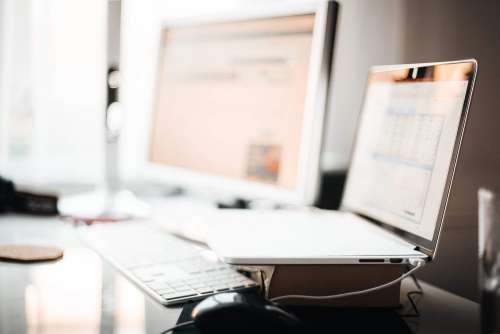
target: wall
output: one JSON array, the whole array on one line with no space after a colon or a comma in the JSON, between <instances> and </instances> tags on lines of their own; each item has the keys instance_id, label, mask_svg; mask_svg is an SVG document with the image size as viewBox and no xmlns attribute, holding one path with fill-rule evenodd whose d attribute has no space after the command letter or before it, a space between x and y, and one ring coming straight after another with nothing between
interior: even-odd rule
<instances>
[{"instance_id":1,"label":"wall","mask_svg":"<svg viewBox=\"0 0 500 334\"><path fill-rule=\"evenodd\" d=\"M457 59L474 57L479 62L479 72L475 91L470 111L470 117L463 143L461 155L457 169L442 239L436 263L422 273L422 277L448 289L473 299L477 298L477 189L481 186L491 186L500 185L499 173L500 169L500 131L500 111L498 97L500 82L500 2L492 0L486 1L449 0L441 1L422 0L417 2L408 0L406 4L405 17L405 41L403 61L428 61Z\"/></svg>"},{"instance_id":2,"label":"wall","mask_svg":"<svg viewBox=\"0 0 500 334\"><path fill-rule=\"evenodd\" d=\"M0 49L0 126L0 172L19 183L43 185L49 183L71 183L76 181L90 183L101 180L102 168L103 119L105 90L105 3L100 0L61 1L57 0L0 0L0 37L2 45Z\"/></svg>"},{"instance_id":3,"label":"wall","mask_svg":"<svg viewBox=\"0 0 500 334\"><path fill-rule=\"evenodd\" d=\"M3 73L5 72L4 67L5 67L4 62L5 57L3 52L0 52L0 110L2 110L4 105L4 99L3 95L4 95L5 78ZM4 50L5 30L5 21L4 17L5 8L4 10L5 4L5 0L0 0L0 50ZM0 137L0 164L4 163L4 141L1 134ZM2 125L4 120L3 117L3 113L0 112L0 129L2 129Z\"/></svg>"}]
</instances>

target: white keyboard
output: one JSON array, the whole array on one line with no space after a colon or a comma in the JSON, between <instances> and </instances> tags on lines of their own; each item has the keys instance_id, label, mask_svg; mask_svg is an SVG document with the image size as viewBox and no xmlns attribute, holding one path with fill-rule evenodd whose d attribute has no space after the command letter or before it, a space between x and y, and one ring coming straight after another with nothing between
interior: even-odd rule
<instances>
[{"instance_id":1,"label":"white keyboard","mask_svg":"<svg viewBox=\"0 0 500 334\"><path fill-rule=\"evenodd\" d=\"M162 304L170 305L204 298L209 295L224 291L236 291L250 289L254 289L259 286L252 280L225 264L217 260L213 253L206 248L181 239L169 234L158 228L144 223L112 223L82 228L82 235L85 241L126 276Z\"/></svg>"}]
</instances>

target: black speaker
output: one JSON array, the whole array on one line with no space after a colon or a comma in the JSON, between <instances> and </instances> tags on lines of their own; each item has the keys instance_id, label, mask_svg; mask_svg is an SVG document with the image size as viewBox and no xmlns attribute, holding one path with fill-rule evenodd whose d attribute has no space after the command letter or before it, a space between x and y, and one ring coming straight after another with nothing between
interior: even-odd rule
<instances>
[{"instance_id":1,"label":"black speaker","mask_svg":"<svg viewBox=\"0 0 500 334\"><path fill-rule=\"evenodd\" d=\"M4 178L0 177L0 213L8 212L9 211L37 215L58 215L58 208L57 206L58 200L57 196L41 194L36 194L28 192L17 191L13 182Z\"/></svg>"}]
</instances>

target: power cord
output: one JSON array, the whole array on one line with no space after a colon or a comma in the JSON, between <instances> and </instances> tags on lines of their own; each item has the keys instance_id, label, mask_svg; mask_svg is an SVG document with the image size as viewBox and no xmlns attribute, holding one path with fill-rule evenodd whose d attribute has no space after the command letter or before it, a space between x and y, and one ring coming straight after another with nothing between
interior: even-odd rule
<instances>
[{"instance_id":1,"label":"power cord","mask_svg":"<svg viewBox=\"0 0 500 334\"><path fill-rule=\"evenodd\" d=\"M306 295L287 295L276 297L269 299L273 302L277 302L288 299L295 299L318 300L326 300L343 298L352 296L365 294L387 288L396 284L402 281L402 280L416 272L419 269L425 265L425 261L422 259L411 259L409 264L413 266L413 268L409 270L398 278L394 280L384 284L374 287L362 290L355 291L337 294L331 295L320 296Z\"/></svg>"},{"instance_id":2,"label":"power cord","mask_svg":"<svg viewBox=\"0 0 500 334\"><path fill-rule=\"evenodd\" d=\"M194 321L190 320L192 321L188 321L180 323L161 332L161 334L165 334L173 331L179 329L189 326L194 324Z\"/></svg>"}]
</instances>

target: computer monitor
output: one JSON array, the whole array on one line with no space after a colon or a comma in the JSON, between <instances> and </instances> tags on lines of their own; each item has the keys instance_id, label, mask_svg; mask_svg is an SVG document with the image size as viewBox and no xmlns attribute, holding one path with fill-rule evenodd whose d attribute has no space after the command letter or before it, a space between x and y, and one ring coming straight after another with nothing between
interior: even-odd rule
<instances>
[{"instance_id":1,"label":"computer monitor","mask_svg":"<svg viewBox=\"0 0 500 334\"><path fill-rule=\"evenodd\" d=\"M205 189L247 199L268 199L282 203L312 205L318 193L319 166L328 82L330 71L337 3L311 1L279 7L258 8L254 13L233 14L216 17L165 22L162 29L154 108L150 116L149 131L145 144L146 175L156 180L189 188Z\"/></svg>"}]
</instances>

